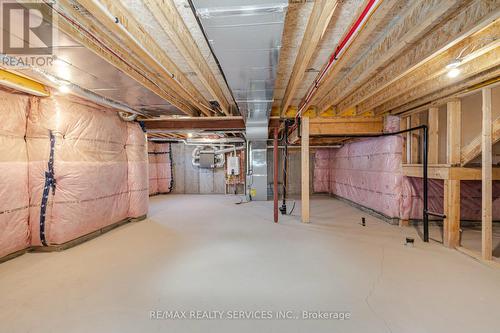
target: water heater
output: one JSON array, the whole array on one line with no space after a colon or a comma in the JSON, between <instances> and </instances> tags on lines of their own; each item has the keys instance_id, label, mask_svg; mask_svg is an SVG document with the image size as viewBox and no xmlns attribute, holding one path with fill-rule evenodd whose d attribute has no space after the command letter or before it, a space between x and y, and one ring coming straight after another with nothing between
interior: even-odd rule
<instances>
[{"instance_id":1,"label":"water heater","mask_svg":"<svg viewBox=\"0 0 500 333\"><path fill-rule=\"evenodd\" d=\"M239 157L237 156L230 156L227 161L227 174L230 175L239 175L240 173L240 164Z\"/></svg>"}]
</instances>

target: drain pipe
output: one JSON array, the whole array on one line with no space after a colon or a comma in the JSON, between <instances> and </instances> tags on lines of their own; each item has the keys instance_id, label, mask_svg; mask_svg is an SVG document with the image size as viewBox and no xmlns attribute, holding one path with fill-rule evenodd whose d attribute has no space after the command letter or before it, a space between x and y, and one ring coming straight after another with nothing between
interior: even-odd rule
<instances>
[{"instance_id":1,"label":"drain pipe","mask_svg":"<svg viewBox=\"0 0 500 333\"><path fill-rule=\"evenodd\" d=\"M273 193L274 199L274 222L278 224L278 139L279 131L278 127L274 127L274 151L273 149L274 156L274 165L273 169L274 177L273 175L274 181Z\"/></svg>"},{"instance_id":2,"label":"drain pipe","mask_svg":"<svg viewBox=\"0 0 500 333\"><path fill-rule=\"evenodd\" d=\"M302 105L297 112L296 119L300 117L304 109L308 104L317 91L319 85L328 71L350 45L352 41L354 36L361 30L368 19L382 1L383 0L369 0L367 4L355 22L344 37L339 43L335 50L331 55L328 62L321 72L317 76L307 94Z\"/></svg>"}]
</instances>

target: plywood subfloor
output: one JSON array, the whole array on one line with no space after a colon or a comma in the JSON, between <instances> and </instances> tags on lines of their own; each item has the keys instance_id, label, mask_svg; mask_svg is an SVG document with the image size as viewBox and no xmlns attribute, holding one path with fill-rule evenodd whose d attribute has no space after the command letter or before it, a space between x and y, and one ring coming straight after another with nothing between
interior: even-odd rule
<instances>
[{"instance_id":1,"label":"plywood subfloor","mask_svg":"<svg viewBox=\"0 0 500 333\"><path fill-rule=\"evenodd\" d=\"M311 225L300 225L298 216L285 217L278 226L272 223L272 202L260 202L236 205L237 197L204 195L166 195L152 198L149 220L123 226L89 242L60 253L31 253L0 265L0 332L326 332L495 332L500 326L500 318L496 313L500 305L500 272L455 251L449 250L436 243L424 244L418 240L415 229L392 226L367 215L367 227L359 225L362 212L334 199L324 198L312 200ZM349 320L149 320L151 310L175 311L208 310L228 311L243 310L293 311L300 317L302 311L349 311L353 317ZM412 248L403 246L404 236L417 237L416 245ZM299 202L293 214L299 214Z\"/></svg>"}]
</instances>

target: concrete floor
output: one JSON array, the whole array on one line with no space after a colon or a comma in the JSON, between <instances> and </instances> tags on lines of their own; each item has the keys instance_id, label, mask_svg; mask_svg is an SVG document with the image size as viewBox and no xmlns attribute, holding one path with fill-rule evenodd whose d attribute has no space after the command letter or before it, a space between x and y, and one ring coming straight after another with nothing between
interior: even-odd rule
<instances>
[{"instance_id":1,"label":"concrete floor","mask_svg":"<svg viewBox=\"0 0 500 333\"><path fill-rule=\"evenodd\" d=\"M482 264L456 251L446 249L436 243L425 244L417 239L413 248L403 246L404 236L417 237L415 229L394 227L367 215L367 227L358 224L364 213L336 200L321 197L312 201L312 225L299 224L299 203L293 216L282 218L279 225L272 224L272 202L255 202L235 206L239 199L229 196L203 196L171 195L152 198L149 220L123 226L84 244L60 253L31 253L0 265L0 332L168 332L302 332L492 332L500 330L500 271ZM152 310L171 311L259 311L291 311L300 318L303 311L342 311L351 313L350 320L149 320Z\"/></svg>"}]
</instances>

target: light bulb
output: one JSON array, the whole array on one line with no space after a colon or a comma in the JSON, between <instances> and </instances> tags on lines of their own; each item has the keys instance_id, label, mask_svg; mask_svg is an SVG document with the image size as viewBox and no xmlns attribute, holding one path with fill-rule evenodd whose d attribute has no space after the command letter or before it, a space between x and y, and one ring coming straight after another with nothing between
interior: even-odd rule
<instances>
[{"instance_id":1,"label":"light bulb","mask_svg":"<svg viewBox=\"0 0 500 333\"><path fill-rule=\"evenodd\" d=\"M460 73L460 70L458 68L454 68L450 70L449 70L447 74L449 76L447 77L453 78L457 77Z\"/></svg>"}]
</instances>

